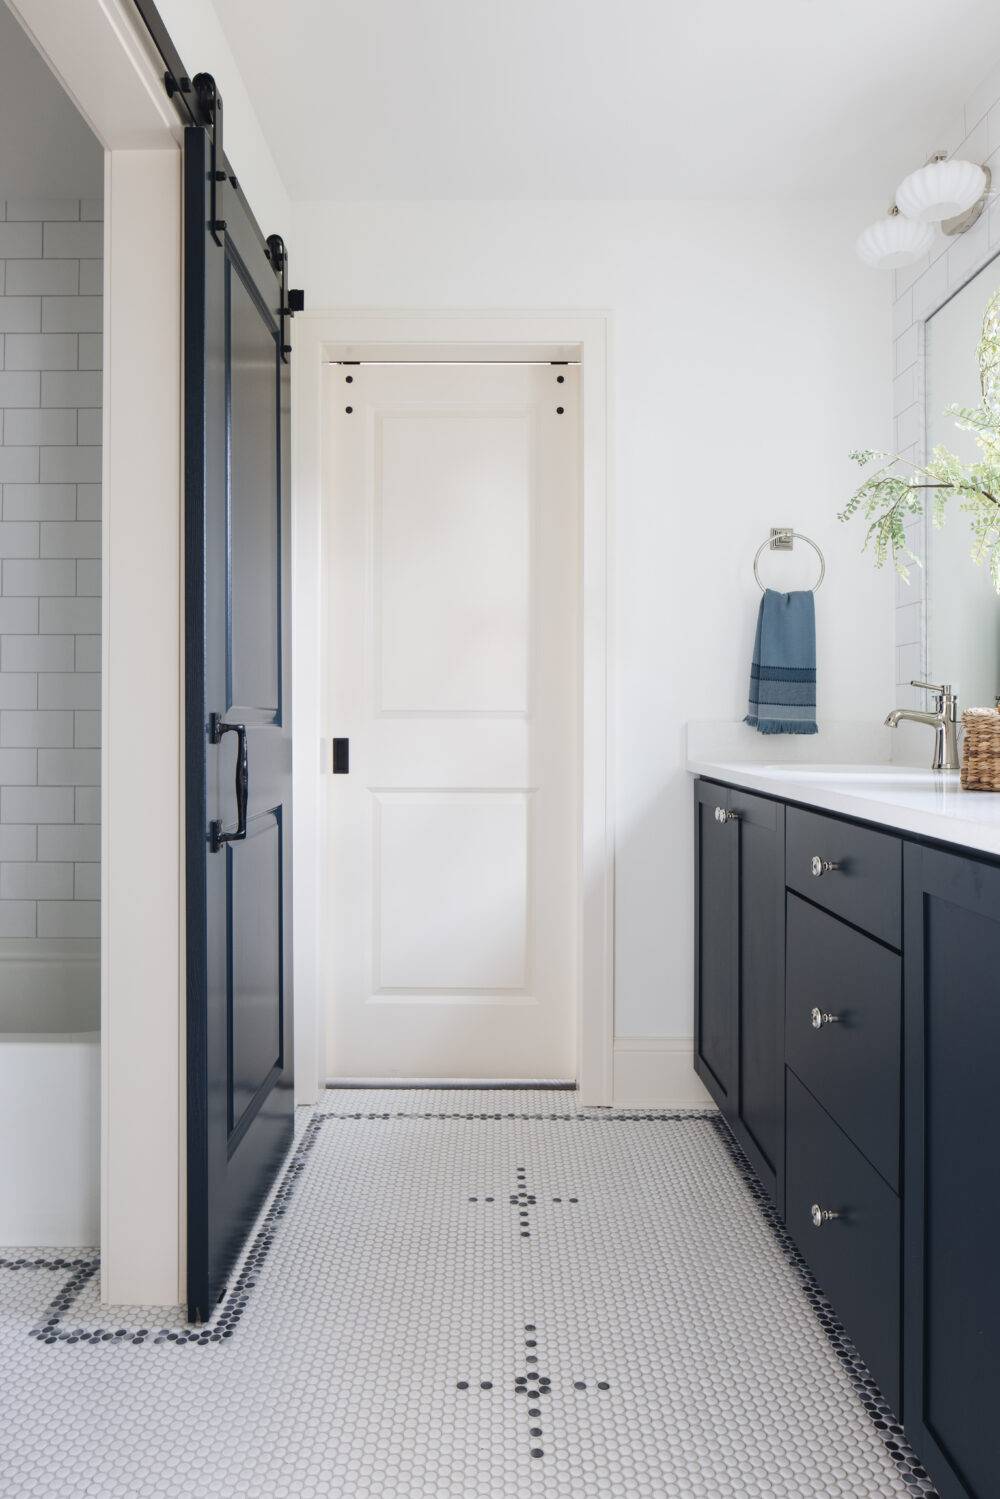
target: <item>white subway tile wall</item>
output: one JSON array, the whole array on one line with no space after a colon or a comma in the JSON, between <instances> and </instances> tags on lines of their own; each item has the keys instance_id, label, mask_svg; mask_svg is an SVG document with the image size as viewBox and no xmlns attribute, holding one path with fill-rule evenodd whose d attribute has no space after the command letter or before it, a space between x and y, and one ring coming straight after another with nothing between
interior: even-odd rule
<instances>
[{"instance_id":1,"label":"white subway tile wall","mask_svg":"<svg viewBox=\"0 0 1000 1499\"><path fill-rule=\"evenodd\" d=\"M102 399L101 363L103 214L99 201L37 198L0 202L0 808L0 938L38 939L94 938L99 934L100 780L101 477Z\"/></svg>"},{"instance_id":2,"label":"white subway tile wall","mask_svg":"<svg viewBox=\"0 0 1000 1499\"><path fill-rule=\"evenodd\" d=\"M894 361L893 408L897 446L920 462L926 449L926 418L924 396L924 321L1000 251L1000 200L993 198L979 222L962 236L950 239L939 234L929 254L916 265L894 273L893 301ZM1000 180L1000 69L998 65L982 82L944 136L924 143L927 155L937 150L990 166L995 186ZM897 705L924 708L925 693L910 686L910 679L947 671L947 664L928 662L922 569L911 566L909 584L897 580L896 641ZM926 523L919 519L907 529L911 549L919 558L925 555Z\"/></svg>"}]
</instances>

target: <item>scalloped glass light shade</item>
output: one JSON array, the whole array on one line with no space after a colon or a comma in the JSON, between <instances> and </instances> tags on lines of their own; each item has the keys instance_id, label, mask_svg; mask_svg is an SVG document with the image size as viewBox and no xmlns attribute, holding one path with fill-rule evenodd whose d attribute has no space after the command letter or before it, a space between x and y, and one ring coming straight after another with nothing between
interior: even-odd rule
<instances>
[{"instance_id":1,"label":"scalloped glass light shade","mask_svg":"<svg viewBox=\"0 0 1000 1499\"><path fill-rule=\"evenodd\" d=\"M899 186L895 200L901 214L921 224L932 224L961 215L977 202L986 188L986 177L981 167L969 161L954 159L930 163L909 174Z\"/></svg>"},{"instance_id":2,"label":"scalloped glass light shade","mask_svg":"<svg viewBox=\"0 0 1000 1499\"><path fill-rule=\"evenodd\" d=\"M901 268L913 263L928 251L934 240L934 229L898 214L884 217L867 227L858 238L856 245L858 256L869 265L886 270Z\"/></svg>"}]
</instances>

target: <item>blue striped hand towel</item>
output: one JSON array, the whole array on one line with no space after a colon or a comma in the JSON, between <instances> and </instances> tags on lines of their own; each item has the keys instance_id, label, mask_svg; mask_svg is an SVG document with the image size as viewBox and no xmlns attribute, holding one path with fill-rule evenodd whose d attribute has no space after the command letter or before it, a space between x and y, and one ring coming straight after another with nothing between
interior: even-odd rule
<instances>
[{"instance_id":1,"label":"blue striped hand towel","mask_svg":"<svg viewBox=\"0 0 1000 1499\"><path fill-rule=\"evenodd\" d=\"M814 595L810 590L782 593L767 589L762 597L758 616L750 681L749 710L744 721L764 734L814 734L818 732L816 717L816 663Z\"/></svg>"}]
</instances>

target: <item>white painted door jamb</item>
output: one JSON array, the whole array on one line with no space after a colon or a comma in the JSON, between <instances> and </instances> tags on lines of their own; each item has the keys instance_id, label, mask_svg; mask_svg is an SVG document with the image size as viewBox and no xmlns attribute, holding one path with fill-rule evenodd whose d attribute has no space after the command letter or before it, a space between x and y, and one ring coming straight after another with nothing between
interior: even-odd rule
<instances>
[{"instance_id":1,"label":"white painted door jamb","mask_svg":"<svg viewBox=\"0 0 1000 1499\"><path fill-rule=\"evenodd\" d=\"M581 937L577 1080L583 1104L608 1106L612 1103L614 844L611 659L612 581L610 468L610 316L606 313L344 311L301 313L294 321L293 402L293 707L296 782L293 880L296 889L295 972L297 1102L312 1101L326 1078L325 1017L327 974L322 935L326 926L323 846L330 732L323 709L323 424L322 373L324 364L341 358L578 359L582 365L582 725Z\"/></svg>"}]
</instances>

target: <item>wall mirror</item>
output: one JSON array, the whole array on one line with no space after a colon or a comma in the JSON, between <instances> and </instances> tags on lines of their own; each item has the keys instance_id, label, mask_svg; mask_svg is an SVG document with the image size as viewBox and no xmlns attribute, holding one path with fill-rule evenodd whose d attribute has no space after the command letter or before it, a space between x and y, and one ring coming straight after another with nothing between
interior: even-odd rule
<instances>
[{"instance_id":1,"label":"wall mirror","mask_svg":"<svg viewBox=\"0 0 1000 1499\"><path fill-rule=\"evenodd\" d=\"M971 558L972 537L968 519L953 499L948 504L945 525L938 529L927 519L925 596L927 669L933 680L952 682L959 694L961 707L992 706L1000 690L1000 598L994 591L986 565L975 565ZM985 308L991 296L1000 288L1000 259L998 255L926 321L924 348L926 457L940 443L966 461L979 455L972 435L958 430L946 409L953 404L976 406L981 402L980 375L977 353Z\"/></svg>"}]
</instances>

